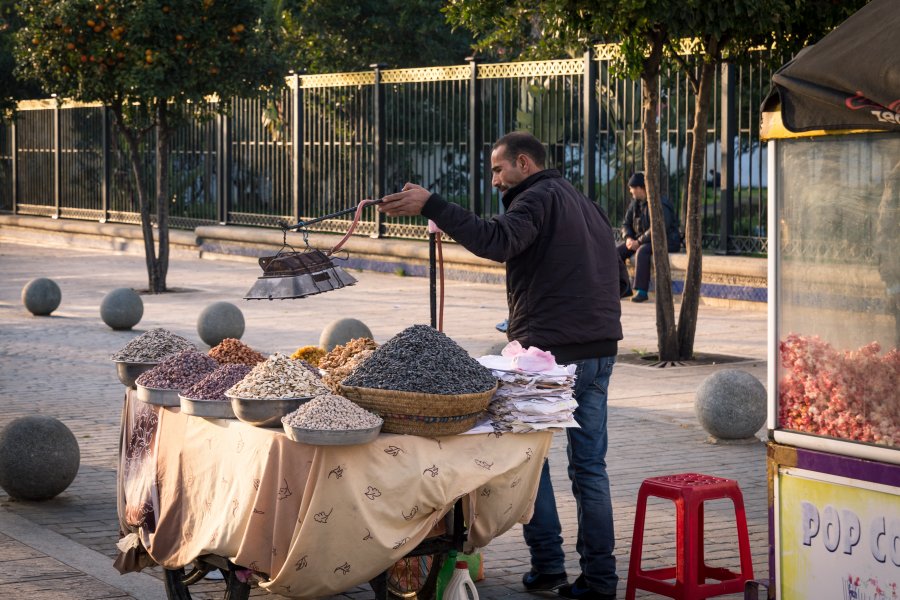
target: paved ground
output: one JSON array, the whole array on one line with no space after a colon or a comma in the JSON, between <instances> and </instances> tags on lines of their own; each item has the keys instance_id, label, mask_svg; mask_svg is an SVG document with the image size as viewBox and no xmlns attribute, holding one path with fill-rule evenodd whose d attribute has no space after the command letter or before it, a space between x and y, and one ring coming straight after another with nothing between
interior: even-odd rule
<instances>
[{"instance_id":1,"label":"paved ground","mask_svg":"<svg viewBox=\"0 0 900 600\"><path fill-rule=\"evenodd\" d=\"M98 308L105 294L117 287L147 288L143 258L75 249L63 250L3 243L0 249L0 427L20 416L38 413L60 418L76 435L81 449L81 467L75 480L64 493L47 502L14 501L0 489L0 598L22 599L87 600L106 598L165 599L158 569L122 576L112 567L117 531L115 480L122 389L108 357L135 336L153 327L165 327L202 345L196 330L197 315L210 303L225 299L241 306L247 325L242 341L264 352L291 352L300 346L317 343L321 330L334 319L356 316L368 325L379 343L413 323L429 323L428 280L365 272L354 273L360 284L337 292L294 301L248 302L239 299L259 274L255 264L180 258L171 262L168 282L174 293L143 297L144 316L133 332L114 332L101 321ZM765 446L760 440L747 444L712 444L693 416L694 391L715 370L726 367L746 369L765 383L766 312L701 306L695 350L744 357L745 361L728 365L684 366L661 369L619 363L611 382L609 469L614 499L621 598L624 594L637 488L648 476L695 471L738 479L746 504L756 577L768 576ZM505 295L501 286L447 282L444 331L476 357L505 340L493 327L505 315ZM481 598L528 598L519 581L529 562L518 526L484 548L486 580L477 584ZM668 502L651 503L644 549L645 566L662 566L675 555L674 511ZM738 566L728 504L711 503L706 510L706 554L716 566ZM551 458L572 578L579 573L574 543L575 514L565 470L564 436L557 434ZM620 353L656 350L655 306L623 303L625 337ZM34 277L50 277L62 287L62 305L49 317L33 317L19 299L23 286ZM222 598L216 583L195 592L194 598ZM372 595L366 585L340 597L364 598Z\"/></svg>"}]
</instances>

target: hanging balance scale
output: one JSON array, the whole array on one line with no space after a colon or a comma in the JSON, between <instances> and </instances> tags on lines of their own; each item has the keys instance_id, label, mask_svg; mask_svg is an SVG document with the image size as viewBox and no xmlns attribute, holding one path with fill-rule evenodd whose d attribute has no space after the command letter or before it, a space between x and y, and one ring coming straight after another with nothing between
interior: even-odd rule
<instances>
[{"instance_id":1,"label":"hanging balance scale","mask_svg":"<svg viewBox=\"0 0 900 600\"><path fill-rule=\"evenodd\" d=\"M341 288L355 284L357 280L339 266L335 265L331 257L351 235L358 221L363 206L380 203L381 200L364 200L356 207L292 225L282 225L284 241L281 249L274 256L263 256L258 259L263 273L244 296L245 300L271 300L296 299ZM348 214L353 212L357 213L345 237L327 253L310 247L308 243L308 226L319 222ZM287 241L287 232L297 230L303 233L306 250L298 253Z\"/></svg>"}]
</instances>

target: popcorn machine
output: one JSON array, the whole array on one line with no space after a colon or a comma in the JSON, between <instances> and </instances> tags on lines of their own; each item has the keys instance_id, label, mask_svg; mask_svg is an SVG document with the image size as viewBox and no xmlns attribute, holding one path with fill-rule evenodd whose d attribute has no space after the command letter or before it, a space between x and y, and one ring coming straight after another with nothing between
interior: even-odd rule
<instances>
[{"instance_id":1,"label":"popcorn machine","mask_svg":"<svg viewBox=\"0 0 900 600\"><path fill-rule=\"evenodd\" d=\"M827 36L775 73L773 92L764 104L763 135L768 141L769 337L768 465L770 525L770 598L831 600L897 600L900 596L900 290L900 69L895 58L899 46L892 33L900 22L891 0L874 0ZM872 53L858 52L863 39Z\"/></svg>"}]
</instances>

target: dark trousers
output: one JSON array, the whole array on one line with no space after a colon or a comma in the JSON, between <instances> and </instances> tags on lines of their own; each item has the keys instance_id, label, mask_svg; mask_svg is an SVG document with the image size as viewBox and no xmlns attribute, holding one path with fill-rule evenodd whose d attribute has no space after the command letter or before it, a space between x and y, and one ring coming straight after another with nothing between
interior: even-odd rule
<instances>
[{"instance_id":1,"label":"dark trousers","mask_svg":"<svg viewBox=\"0 0 900 600\"><path fill-rule=\"evenodd\" d=\"M635 267L634 288L645 291L649 291L652 250L652 245L649 243L643 244L638 248L637 252L627 249L625 243L623 242L617 245L617 249L620 259L624 262L631 256L636 254Z\"/></svg>"}]
</instances>

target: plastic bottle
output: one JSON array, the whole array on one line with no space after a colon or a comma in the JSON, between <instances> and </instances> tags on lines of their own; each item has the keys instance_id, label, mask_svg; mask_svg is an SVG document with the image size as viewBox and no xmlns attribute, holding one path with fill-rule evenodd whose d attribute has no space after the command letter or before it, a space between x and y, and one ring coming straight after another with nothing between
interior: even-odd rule
<instances>
[{"instance_id":1,"label":"plastic bottle","mask_svg":"<svg viewBox=\"0 0 900 600\"><path fill-rule=\"evenodd\" d=\"M438 573L436 582L435 595L435 600L442 600L443 595L453 575L458 554L456 550L450 550L445 560L442 564Z\"/></svg>"},{"instance_id":2,"label":"plastic bottle","mask_svg":"<svg viewBox=\"0 0 900 600\"><path fill-rule=\"evenodd\" d=\"M479 596L470 575L467 561L456 561L453 573L442 596L442 600L478 600Z\"/></svg>"}]
</instances>

